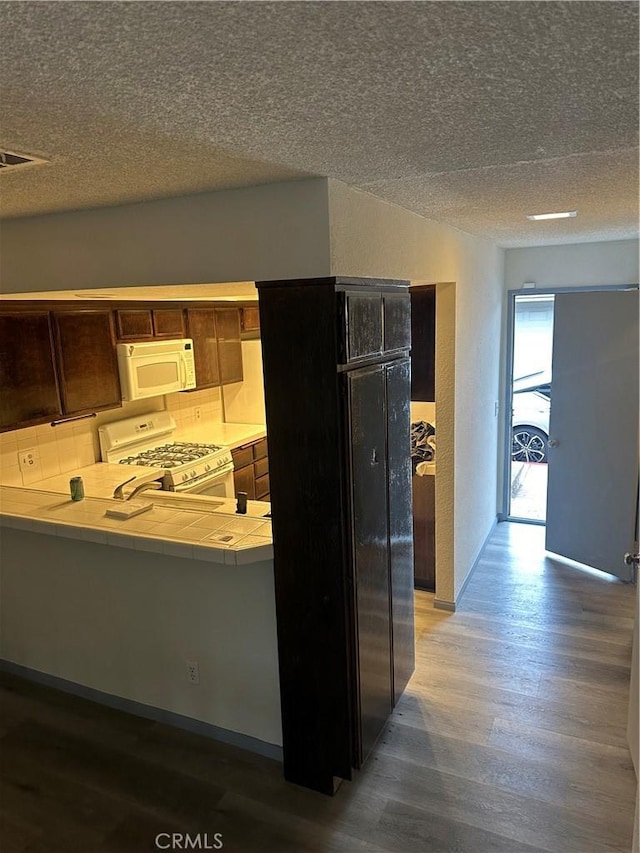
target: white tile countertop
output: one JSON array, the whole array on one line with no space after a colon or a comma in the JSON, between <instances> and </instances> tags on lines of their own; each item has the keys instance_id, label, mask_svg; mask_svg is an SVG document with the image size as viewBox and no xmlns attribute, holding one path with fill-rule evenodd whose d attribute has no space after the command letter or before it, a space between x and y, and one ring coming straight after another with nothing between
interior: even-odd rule
<instances>
[{"instance_id":1,"label":"white tile countertop","mask_svg":"<svg viewBox=\"0 0 640 853\"><path fill-rule=\"evenodd\" d=\"M135 466L98 462L58 475L41 480L30 484L29 488L39 491L51 492L69 496L70 488L70 479L75 476L81 476L83 481L85 497L103 498L108 499L112 497L115 487L131 477L136 476L136 481L131 483L126 487L125 492L129 491L142 483L148 482L162 478L164 469L145 466Z\"/></svg>"},{"instance_id":2,"label":"white tile countertop","mask_svg":"<svg viewBox=\"0 0 640 853\"><path fill-rule=\"evenodd\" d=\"M250 502L249 514L240 516L229 512L230 502L204 498L198 500L166 493L157 501L154 493L142 493L134 502L153 504L151 509L129 519L116 519L105 516L106 509L126 507L126 502L90 497L73 502L67 492L59 493L32 488L0 486L0 525L59 537L89 541L141 551L148 551L228 565L244 565L273 559L271 521L260 516L269 511L269 505L263 502Z\"/></svg>"},{"instance_id":3,"label":"white tile countertop","mask_svg":"<svg viewBox=\"0 0 640 853\"><path fill-rule=\"evenodd\" d=\"M266 426L262 424L221 423L201 422L192 426L179 428L173 440L182 440L197 443L209 443L221 445L234 449L243 445L266 437Z\"/></svg>"}]
</instances>

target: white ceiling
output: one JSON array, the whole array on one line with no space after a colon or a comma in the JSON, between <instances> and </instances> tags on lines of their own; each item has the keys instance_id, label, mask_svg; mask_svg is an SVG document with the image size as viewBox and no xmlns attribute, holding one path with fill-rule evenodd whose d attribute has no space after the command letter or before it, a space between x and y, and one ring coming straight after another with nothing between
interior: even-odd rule
<instances>
[{"instance_id":1,"label":"white ceiling","mask_svg":"<svg viewBox=\"0 0 640 853\"><path fill-rule=\"evenodd\" d=\"M3 114L0 141L8 149L45 156L50 164L1 174L2 214L7 217L98 206L318 175L333 177L421 214L508 246L625 238L638 235L638 8L635 2L212 2L4 3L0 4L0 63ZM548 223L529 223L524 214L576 209L578 218Z\"/></svg>"}]
</instances>

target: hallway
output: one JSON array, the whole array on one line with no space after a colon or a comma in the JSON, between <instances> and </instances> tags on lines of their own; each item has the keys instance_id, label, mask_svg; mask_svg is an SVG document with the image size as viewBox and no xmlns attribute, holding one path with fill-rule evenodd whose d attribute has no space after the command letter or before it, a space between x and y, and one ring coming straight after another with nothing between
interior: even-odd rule
<instances>
[{"instance_id":1,"label":"hallway","mask_svg":"<svg viewBox=\"0 0 640 853\"><path fill-rule=\"evenodd\" d=\"M184 732L130 716L6 675L2 676L0 734L3 779L0 791L3 853L135 853L154 849L157 832L223 834L224 851L387 853L601 853L631 849L635 778L625 740L634 588L543 556L543 528L501 523L494 534L455 614L434 610L429 593L416 594L417 670L373 756L355 782L344 783L333 800L283 782L276 762Z\"/></svg>"}]
</instances>

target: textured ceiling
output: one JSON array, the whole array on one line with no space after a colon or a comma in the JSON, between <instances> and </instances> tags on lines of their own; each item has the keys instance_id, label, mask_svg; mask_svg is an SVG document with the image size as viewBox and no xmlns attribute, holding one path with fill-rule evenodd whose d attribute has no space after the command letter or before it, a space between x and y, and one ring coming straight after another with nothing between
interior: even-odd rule
<instances>
[{"instance_id":1,"label":"textured ceiling","mask_svg":"<svg viewBox=\"0 0 640 853\"><path fill-rule=\"evenodd\" d=\"M4 2L0 4L2 107L0 142L8 148L48 157L50 164L1 176L4 217L72 209L319 175L333 177L422 214L507 246L635 237L638 225L638 4L619 2L418 2L58 3ZM529 223L524 214L578 208L578 218L550 223Z\"/></svg>"}]
</instances>

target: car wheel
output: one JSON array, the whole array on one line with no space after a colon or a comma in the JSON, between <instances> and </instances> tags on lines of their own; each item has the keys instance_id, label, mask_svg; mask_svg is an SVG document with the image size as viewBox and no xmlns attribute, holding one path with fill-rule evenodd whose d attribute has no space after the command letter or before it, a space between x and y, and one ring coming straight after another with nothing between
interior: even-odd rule
<instances>
[{"instance_id":1,"label":"car wheel","mask_svg":"<svg viewBox=\"0 0 640 853\"><path fill-rule=\"evenodd\" d=\"M534 427L521 426L519 427L514 427L512 433L512 461L523 462L530 462L543 463L547 462L547 446L548 436L542 431Z\"/></svg>"}]
</instances>

